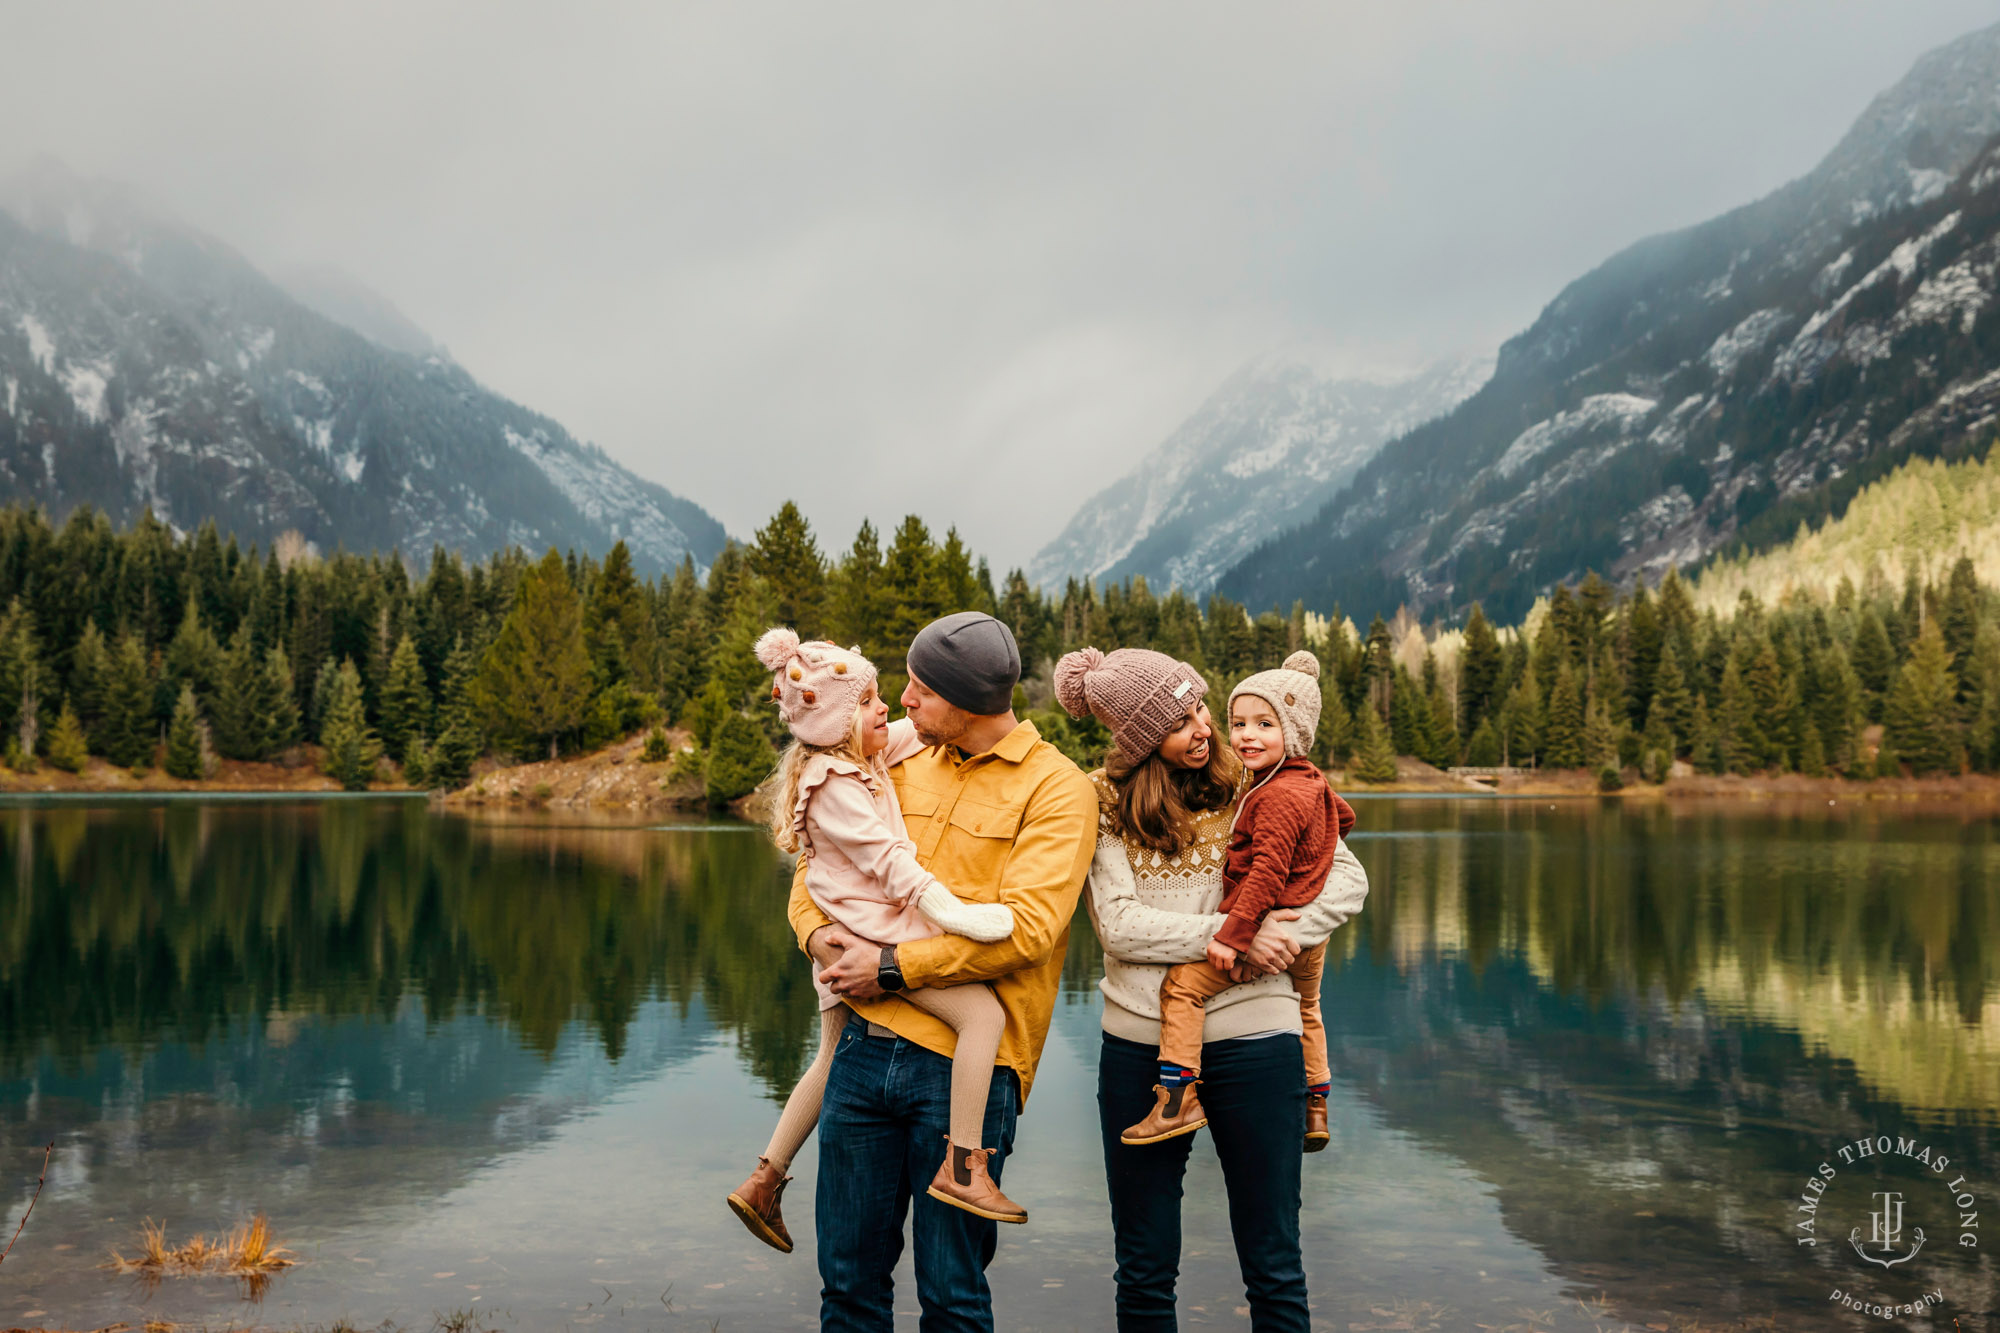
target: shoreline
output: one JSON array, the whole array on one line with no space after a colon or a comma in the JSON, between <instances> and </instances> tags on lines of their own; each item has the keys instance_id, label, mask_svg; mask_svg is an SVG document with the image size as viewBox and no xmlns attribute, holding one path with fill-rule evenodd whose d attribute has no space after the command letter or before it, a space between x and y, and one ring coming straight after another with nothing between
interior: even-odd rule
<instances>
[{"instance_id":1,"label":"shoreline","mask_svg":"<svg viewBox=\"0 0 2000 1333\"><path fill-rule=\"evenodd\" d=\"M588 754L519 764L483 760L466 787L450 792L430 792L395 781L378 781L362 792L348 792L308 763L221 763L214 777L199 782L176 779L155 768L139 778L94 756L79 775L45 765L30 775L0 769L0 797L104 797L323 798L386 797L425 798L463 813L509 810L591 810L647 816L709 811L699 771L682 771L681 758L692 752L686 732L668 732L675 757L658 763L643 760L644 732ZM1968 774L1920 778L1812 778L1797 774L1729 775L1682 774L1658 785L1634 781L1615 792L1601 792L1589 770L1538 771L1488 784L1454 776L1405 757L1396 782L1373 784L1350 779L1341 769L1328 771L1329 779L1341 794L1370 798L1413 796L1480 798L1592 798L1628 801L1847 801L1949 803L2000 809L2000 775ZM757 792L725 806L728 813L755 820L762 815Z\"/></svg>"}]
</instances>

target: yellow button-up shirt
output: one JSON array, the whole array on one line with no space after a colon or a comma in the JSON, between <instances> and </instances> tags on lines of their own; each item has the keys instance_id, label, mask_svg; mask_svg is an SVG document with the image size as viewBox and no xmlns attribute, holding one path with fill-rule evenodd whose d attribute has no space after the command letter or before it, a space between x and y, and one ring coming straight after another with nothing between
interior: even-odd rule
<instances>
[{"instance_id":1,"label":"yellow button-up shirt","mask_svg":"<svg viewBox=\"0 0 2000 1333\"><path fill-rule=\"evenodd\" d=\"M990 751L958 761L947 747L928 748L890 770L918 859L944 886L966 902L1003 902L1014 911L1015 931L1003 941L985 944L949 934L897 945L901 971L909 988L990 982L1006 1016L996 1063L1017 1073L1025 1101L1050 1025L1074 911L1094 853L1098 816L1096 794L1078 767L1040 737L1032 723L1022 722ZM956 1047L951 1027L894 994L877 999L848 1002L862 1017L947 1057ZM812 932L832 923L805 892L805 858L799 859L788 910L802 949Z\"/></svg>"}]
</instances>

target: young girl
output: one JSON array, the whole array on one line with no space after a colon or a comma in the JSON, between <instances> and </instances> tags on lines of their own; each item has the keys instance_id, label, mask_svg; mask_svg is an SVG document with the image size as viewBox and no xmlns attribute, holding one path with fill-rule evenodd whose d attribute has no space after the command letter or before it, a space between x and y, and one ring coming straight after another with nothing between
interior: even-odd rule
<instances>
[{"instance_id":1,"label":"young girl","mask_svg":"<svg viewBox=\"0 0 2000 1333\"><path fill-rule=\"evenodd\" d=\"M1161 1037L1155 1109L1120 1136L1124 1144L1156 1144L1194 1132L1208 1123L1198 1093L1205 1002L1233 985L1232 970L1272 908L1309 905L1325 887L1340 841L1352 828L1354 812L1331 788L1324 774L1307 756L1314 739L1321 709L1318 660L1308 651L1288 655L1280 668L1251 675L1233 689L1228 703L1231 744L1251 778L1232 825L1224 876L1224 924L1208 945L1206 961L1178 964L1168 971L1160 991ZM1331 1076L1318 996L1326 946L1322 943L1300 953L1287 970L1299 999L1308 1101L1305 1152L1321 1151L1330 1139L1325 1115Z\"/></svg>"},{"instance_id":2,"label":"young girl","mask_svg":"<svg viewBox=\"0 0 2000 1333\"><path fill-rule=\"evenodd\" d=\"M962 902L918 863L888 769L923 748L907 718L890 725L873 664L857 652L822 641L802 643L791 629L774 628L760 637L754 652L775 675L771 695L794 738L778 765L770 826L779 847L807 857L806 889L823 912L851 932L886 946L949 932L987 943L1005 938L1013 931L1013 912L1006 905ZM1027 1213L1003 1194L988 1173L980 1132L1005 1016L988 985L969 985L908 990L903 998L946 1022L956 1031L948 1150L927 1193L940 1201L995 1221L1024 1224ZM753 1234L784 1253L794 1248L779 1211L787 1166L817 1122L828 1069L849 1011L814 970L822 1014L819 1052L788 1099L759 1167L727 1200Z\"/></svg>"}]
</instances>

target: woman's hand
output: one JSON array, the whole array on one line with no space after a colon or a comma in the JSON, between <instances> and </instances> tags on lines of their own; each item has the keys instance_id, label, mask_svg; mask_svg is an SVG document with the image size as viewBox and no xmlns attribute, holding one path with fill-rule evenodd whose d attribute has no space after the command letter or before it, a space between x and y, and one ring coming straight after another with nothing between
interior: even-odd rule
<instances>
[{"instance_id":1,"label":"woman's hand","mask_svg":"<svg viewBox=\"0 0 2000 1333\"><path fill-rule=\"evenodd\" d=\"M1282 927L1281 923L1298 920L1301 914L1294 909L1276 909L1267 914L1251 943L1241 954L1231 976L1238 980L1248 980L1285 971L1301 952L1301 948Z\"/></svg>"}]
</instances>

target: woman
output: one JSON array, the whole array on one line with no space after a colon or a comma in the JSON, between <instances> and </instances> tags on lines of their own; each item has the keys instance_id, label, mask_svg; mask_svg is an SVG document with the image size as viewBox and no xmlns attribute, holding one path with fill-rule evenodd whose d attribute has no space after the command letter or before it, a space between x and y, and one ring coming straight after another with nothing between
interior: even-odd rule
<instances>
[{"instance_id":1,"label":"woman","mask_svg":"<svg viewBox=\"0 0 2000 1333\"><path fill-rule=\"evenodd\" d=\"M1242 769L1210 724L1202 675L1189 665L1152 650L1083 651L1062 658L1055 673L1058 698L1074 717L1095 716L1109 728L1115 743L1104 768L1090 775L1100 799L1099 838L1086 895L1106 958L1099 1102L1117 1262L1117 1326L1121 1333L1176 1329L1175 1289L1180 1253L1182 1183L1194 1136L1136 1147L1121 1143L1120 1132L1151 1109L1158 1067L1159 987L1168 965L1199 960L1224 917L1216 911ZM1298 998L1283 970L1302 948L1321 941L1359 910L1367 892L1366 874L1343 843L1326 890L1305 909L1272 911L1244 956L1244 980L1206 1002L1202 1097L1229 1196L1229 1214L1255 1333L1304 1333L1310 1324L1298 1229L1307 1097Z\"/></svg>"}]
</instances>

